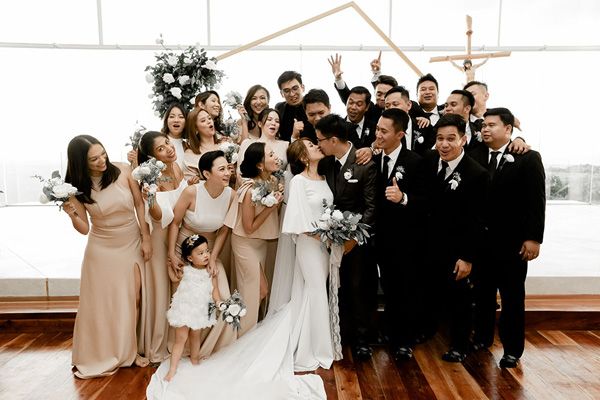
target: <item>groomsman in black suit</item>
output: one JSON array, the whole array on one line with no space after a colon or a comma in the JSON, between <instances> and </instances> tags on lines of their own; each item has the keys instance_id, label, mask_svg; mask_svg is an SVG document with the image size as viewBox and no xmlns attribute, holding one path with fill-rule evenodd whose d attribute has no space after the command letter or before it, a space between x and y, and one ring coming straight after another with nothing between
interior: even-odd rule
<instances>
[{"instance_id":1,"label":"groomsman in black suit","mask_svg":"<svg viewBox=\"0 0 600 400\"><path fill-rule=\"evenodd\" d=\"M302 102L303 101L304 87L301 74L295 71L285 71L279 76L277 83L281 94L286 101L275 104L275 108L279 113L281 118L279 134L282 140L290 141L292 138L307 137L314 141L315 138L313 126L308 123Z\"/></svg>"},{"instance_id":2,"label":"groomsman in black suit","mask_svg":"<svg viewBox=\"0 0 600 400\"><path fill-rule=\"evenodd\" d=\"M371 95L367 88L361 86L357 86L351 89L346 105L347 116L346 120L350 123L351 127L348 139L354 145L357 150L356 154L357 162L363 164L371 160L373 153L371 146L375 139L375 131L376 121L368 120L365 115L371 103Z\"/></svg>"},{"instance_id":3,"label":"groomsman in black suit","mask_svg":"<svg viewBox=\"0 0 600 400\"><path fill-rule=\"evenodd\" d=\"M410 118L407 113L399 109L388 109L383 111L377 125L377 147L383 150L373 158L377 171L377 216L375 242L378 263L381 275L381 283L385 296L385 324L394 358L404 360L412 358L413 353L412 349L417 333L417 305L423 285L421 273L424 262L425 236L425 226L427 205L426 170L423 158L401 144Z\"/></svg>"},{"instance_id":4,"label":"groomsman in black suit","mask_svg":"<svg viewBox=\"0 0 600 400\"><path fill-rule=\"evenodd\" d=\"M445 106L444 113L450 113L460 115L466 123L465 128L465 139L466 137L465 148L467 152L469 152L478 147L485 147L482 141L481 134L474 123L470 121L470 116L475 103L474 96L469 91L463 90L453 90L446 101Z\"/></svg>"},{"instance_id":5,"label":"groomsman in black suit","mask_svg":"<svg viewBox=\"0 0 600 400\"><path fill-rule=\"evenodd\" d=\"M435 137L433 127L428 118L422 117L415 118L411 116L408 123L404 138L402 140L402 145L422 155L431 150L435 142ZM385 96L385 109L396 108L403 110L410 115L412 104L408 90L402 86L396 86L388 91Z\"/></svg>"},{"instance_id":6,"label":"groomsman in black suit","mask_svg":"<svg viewBox=\"0 0 600 400\"><path fill-rule=\"evenodd\" d=\"M437 105L438 99L439 88L437 80L431 74L427 74L419 78L417 85L418 103L423 112L430 120L432 125L435 125L444 111L444 105Z\"/></svg>"},{"instance_id":7,"label":"groomsman in black suit","mask_svg":"<svg viewBox=\"0 0 600 400\"><path fill-rule=\"evenodd\" d=\"M488 169L491 179L489 198L486 204L487 214L487 229L479 284L474 345L475 349L486 348L492 345L494 337L496 302L496 294L499 289L502 307L499 322L499 336L504 348L504 354L499 365L504 368L516 367L524 349L525 315L525 283L528 262L538 257L544 233L545 213L545 173L540 154L534 150L523 154L517 154L508 150L514 125L514 116L507 108L493 108L486 111L482 128L482 136L487 148L478 149L470 155Z\"/></svg>"},{"instance_id":8,"label":"groomsman in black suit","mask_svg":"<svg viewBox=\"0 0 600 400\"><path fill-rule=\"evenodd\" d=\"M437 152L428 154L428 177L430 181L430 197L431 201L428 228L429 278L425 301L429 306L425 313L430 318L439 313L440 308L447 308L450 327L450 349L441 357L447 362L462 362L466 357L472 325L472 295L470 275L480 247L480 239L484 231L484 210L489 180L488 172L477 162L468 156L463 148L466 142L464 118L456 114L445 113L435 126L436 141L435 145Z\"/></svg>"},{"instance_id":9,"label":"groomsman in black suit","mask_svg":"<svg viewBox=\"0 0 600 400\"><path fill-rule=\"evenodd\" d=\"M321 151L327 156L320 162L319 170L325 177L334 195L334 203L337 209L362 214L362 221L375 229L375 197L377 170L372 160L365 164L357 163L356 149L349 139L350 126L344 119L334 113L322 118L316 125L316 135ZM351 344L354 355L360 358L368 358L373 354L369 344L369 337L371 333L377 304L377 272L370 243L358 245L354 240L345 242L345 250L340 269L340 317L343 342Z\"/></svg>"},{"instance_id":10,"label":"groomsman in black suit","mask_svg":"<svg viewBox=\"0 0 600 400\"><path fill-rule=\"evenodd\" d=\"M314 127L319 120L331 113L331 107L329 98L326 92L321 89L310 89L303 98L303 104L308 122Z\"/></svg>"},{"instance_id":11,"label":"groomsman in black suit","mask_svg":"<svg viewBox=\"0 0 600 400\"><path fill-rule=\"evenodd\" d=\"M462 89L469 91L474 97L475 103L471 112L470 121L474 123L476 130L480 132L483 121L483 115L487 110L487 101L489 97L488 87L486 83L477 81L471 81L466 84Z\"/></svg>"}]
</instances>

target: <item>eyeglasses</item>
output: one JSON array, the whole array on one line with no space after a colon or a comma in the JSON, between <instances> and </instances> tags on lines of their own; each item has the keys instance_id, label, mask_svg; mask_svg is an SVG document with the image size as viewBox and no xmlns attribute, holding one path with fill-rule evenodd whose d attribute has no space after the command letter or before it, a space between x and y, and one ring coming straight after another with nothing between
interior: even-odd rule
<instances>
[{"instance_id":1,"label":"eyeglasses","mask_svg":"<svg viewBox=\"0 0 600 400\"><path fill-rule=\"evenodd\" d=\"M284 96L289 96L292 92L296 93L300 90L300 86L298 85L296 85L290 88L282 89L282 94L283 92Z\"/></svg>"},{"instance_id":2,"label":"eyeglasses","mask_svg":"<svg viewBox=\"0 0 600 400\"><path fill-rule=\"evenodd\" d=\"M317 141L319 144L323 141L331 139L331 137L327 138L325 138L321 139L317 138Z\"/></svg>"}]
</instances>

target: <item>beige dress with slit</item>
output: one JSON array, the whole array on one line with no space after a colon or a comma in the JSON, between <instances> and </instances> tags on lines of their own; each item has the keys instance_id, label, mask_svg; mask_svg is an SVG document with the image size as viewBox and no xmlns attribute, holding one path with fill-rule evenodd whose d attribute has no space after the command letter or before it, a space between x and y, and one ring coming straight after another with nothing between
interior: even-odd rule
<instances>
[{"instance_id":1,"label":"beige dress with slit","mask_svg":"<svg viewBox=\"0 0 600 400\"><path fill-rule=\"evenodd\" d=\"M260 285L261 275L264 275L267 258L268 242L278 238L279 232L279 219L277 211L272 212L258 229L250 235L245 232L242 222L242 213L241 209L243 200L248 190L252 190L254 182L247 179L237 191L237 197L231 207L225 221L225 225L229 226L232 230L231 242L232 250L235 261L235 271L237 287L247 308L247 314L240 321L241 327L238 333L238 338L255 326L258 321L259 311L261 301L260 296ZM261 205L255 205L255 213L259 214L265 207Z\"/></svg>"},{"instance_id":2,"label":"beige dress with slit","mask_svg":"<svg viewBox=\"0 0 600 400\"><path fill-rule=\"evenodd\" d=\"M141 252L141 235L134 207L134 201L128 184L129 166L119 165L121 172L117 180L102 190L92 190L91 197L96 203L84 205L91 219L91 227L82 263L81 274L79 304L73 335L72 363L76 369L75 375L80 378L89 378L114 374L119 367L132 366L138 351L138 339L137 332L143 331L137 327L136 293L135 276L137 270L142 277L144 262ZM93 187L99 188L99 180L93 180ZM142 279L142 303L143 305L144 285Z\"/></svg>"}]
</instances>

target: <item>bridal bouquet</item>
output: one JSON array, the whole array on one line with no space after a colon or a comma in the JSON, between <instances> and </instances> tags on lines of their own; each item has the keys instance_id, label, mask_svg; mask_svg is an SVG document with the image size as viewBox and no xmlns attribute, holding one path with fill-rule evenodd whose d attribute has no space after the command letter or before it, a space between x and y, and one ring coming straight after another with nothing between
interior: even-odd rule
<instances>
[{"instance_id":1,"label":"bridal bouquet","mask_svg":"<svg viewBox=\"0 0 600 400\"><path fill-rule=\"evenodd\" d=\"M328 205L324 198L323 203L324 210L318 221L312 223L316 229L311 233L320 235L321 241L327 245L330 243L341 245L348 240L354 240L361 246L370 236L368 232L369 225L360 222L362 215L357 213L352 213L348 211L342 212L336 209L334 205Z\"/></svg>"},{"instance_id":2,"label":"bridal bouquet","mask_svg":"<svg viewBox=\"0 0 600 400\"><path fill-rule=\"evenodd\" d=\"M229 299L224 301L219 304L219 311L221 312L221 316L224 321L232 325L237 329L241 328L240 327L240 319L246 315L247 311L246 307L238 291L236 289Z\"/></svg>"},{"instance_id":3,"label":"bridal bouquet","mask_svg":"<svg viewBox=\"0 0 600 400\"><path fill-rule=\"evenodd\" d=\"M141 137L143 136L143 134L147 132L147 130L143 125L139 125L132 135L129 138L130 142L125 144L125 146L132 146L133 150L138 150Z\"/></svg>"},{"instance_id":4,"label":"bridal bouquet","mask_svg":"<svg viewBox=\"0 0 600 400\"><path fill-rule=\"evenodd\" d=\"M185 105L193 104L196 94L204 90L212 89L218 85L225 73L217 68L216 58L208 58L205 50L198 45L189 47L180 53L176 53L164 46L162 35L156 42L164 47L166 51L155 56L156 63L145 68L147 72L146 81L152 85L152 91L153 107L157 116L163 116L170 104L174 102L179 102Z\"/></svg>"},{"instance_id":5,"label":"bridal bouquet","mask_svg":"<svg viewBox=\"0 0 600 400\"><path fill-rule=\"evenodd\" d=\"M77 188L68 183L65 183L58 171L53 171L50 179L45 179L39 175L32 176L44 183L42 190L43 193L40 197L39 201L43 204L53 201L59 206L59 210L62 210L63 203L68 200L70 196L81 194Z\"/></svg>"},{"instance_id":6,"label":"bridal bouquet","mask_svg":"<svg viewBox=\"0 0 600 400\"><path fill-rule=\"evenodd\" d=\"M229 91L226 95L223 101L223 103L227 105L233 109L236 109L238 105L243 105L243 100L242 96L239 92L233 91ZM243 114L246 120L250 120L249 116L247 114Z\"/></svg>"},{"instance_id":7,"label":"bridal bouquet","mask_svg":"<svg viewBox=\"0 0 600 400\"><path fill-rule=\"evenodd\" d=\"M158 187L157 183L162 175L162 171L166 169L166 165L162 162L157 160L154 158L150 158L149 160L143 163L134 169L132 173L133 177L141 183L144 187L148 187L148 204L149 208L152 208Z\"/></svg>"},{"instance_id":8,"label":"bridal bouquet","mask_svg":"<svg viewBox=\"0 0 600 400\"><path fill-rule=\"evenodd\" d=\"M223 120L222 129L221 133L222 131L223 136L229 137L233 140L237 140L239 136L239 127L236 121L230 116L229 118L224 121Z\"/></svg>"},{"instance_id":9,"label":"bridal bouquet","mask_svg":"<svg viewBox=\"0 0 600 400\"><path fill-rule=\"evenodd\" d=\"M254 203L258 205L262 205L266 207L271 207L277 204L277 198L275 197L275 193L272 189L273 183L272 181L255 181L254 185L251 191L251 199Z\"/></svg>"},{"instance_id":10,"label":"bridal bouquet","mask_svg":"<svg viewBox=\"0 0 600 400\"><path fill-rule=\"evenodd\" d=\"M223 151L226 159L229 164L233 164L237 162L238 158L238 155L240 146L236 144L231 142L225 141L220 144L220 150Z\"/></svg>"}]
</instances>

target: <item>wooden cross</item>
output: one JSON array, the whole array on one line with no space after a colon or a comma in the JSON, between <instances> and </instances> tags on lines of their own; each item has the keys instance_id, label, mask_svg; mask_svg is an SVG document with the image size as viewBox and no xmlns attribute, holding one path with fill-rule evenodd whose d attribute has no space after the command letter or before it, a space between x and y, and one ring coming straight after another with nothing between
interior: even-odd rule
<instances>
[{"instance_id":1,"label":"wooden cross","mask_svg":"<svg viewBox=\"0 0 600 400\"><path fill-rule=\"evenodd\" d=\"M430 63L437 62L449 61L457 68L466 74L467 82L475 80L475 70L487 62L491 58L506 57L511 55L511 51L502 51L493 53L481 54L472 54L471 44L472 28L472 17L468 15L466 16L467 28L467 39L466 54L445 56L431 57L429 61ZM471 61L475 59L484 59L484 61L478 64L473 65ZM464 60L462 67L455 63L454 60Z\"/></svg>"}]
</instances>

